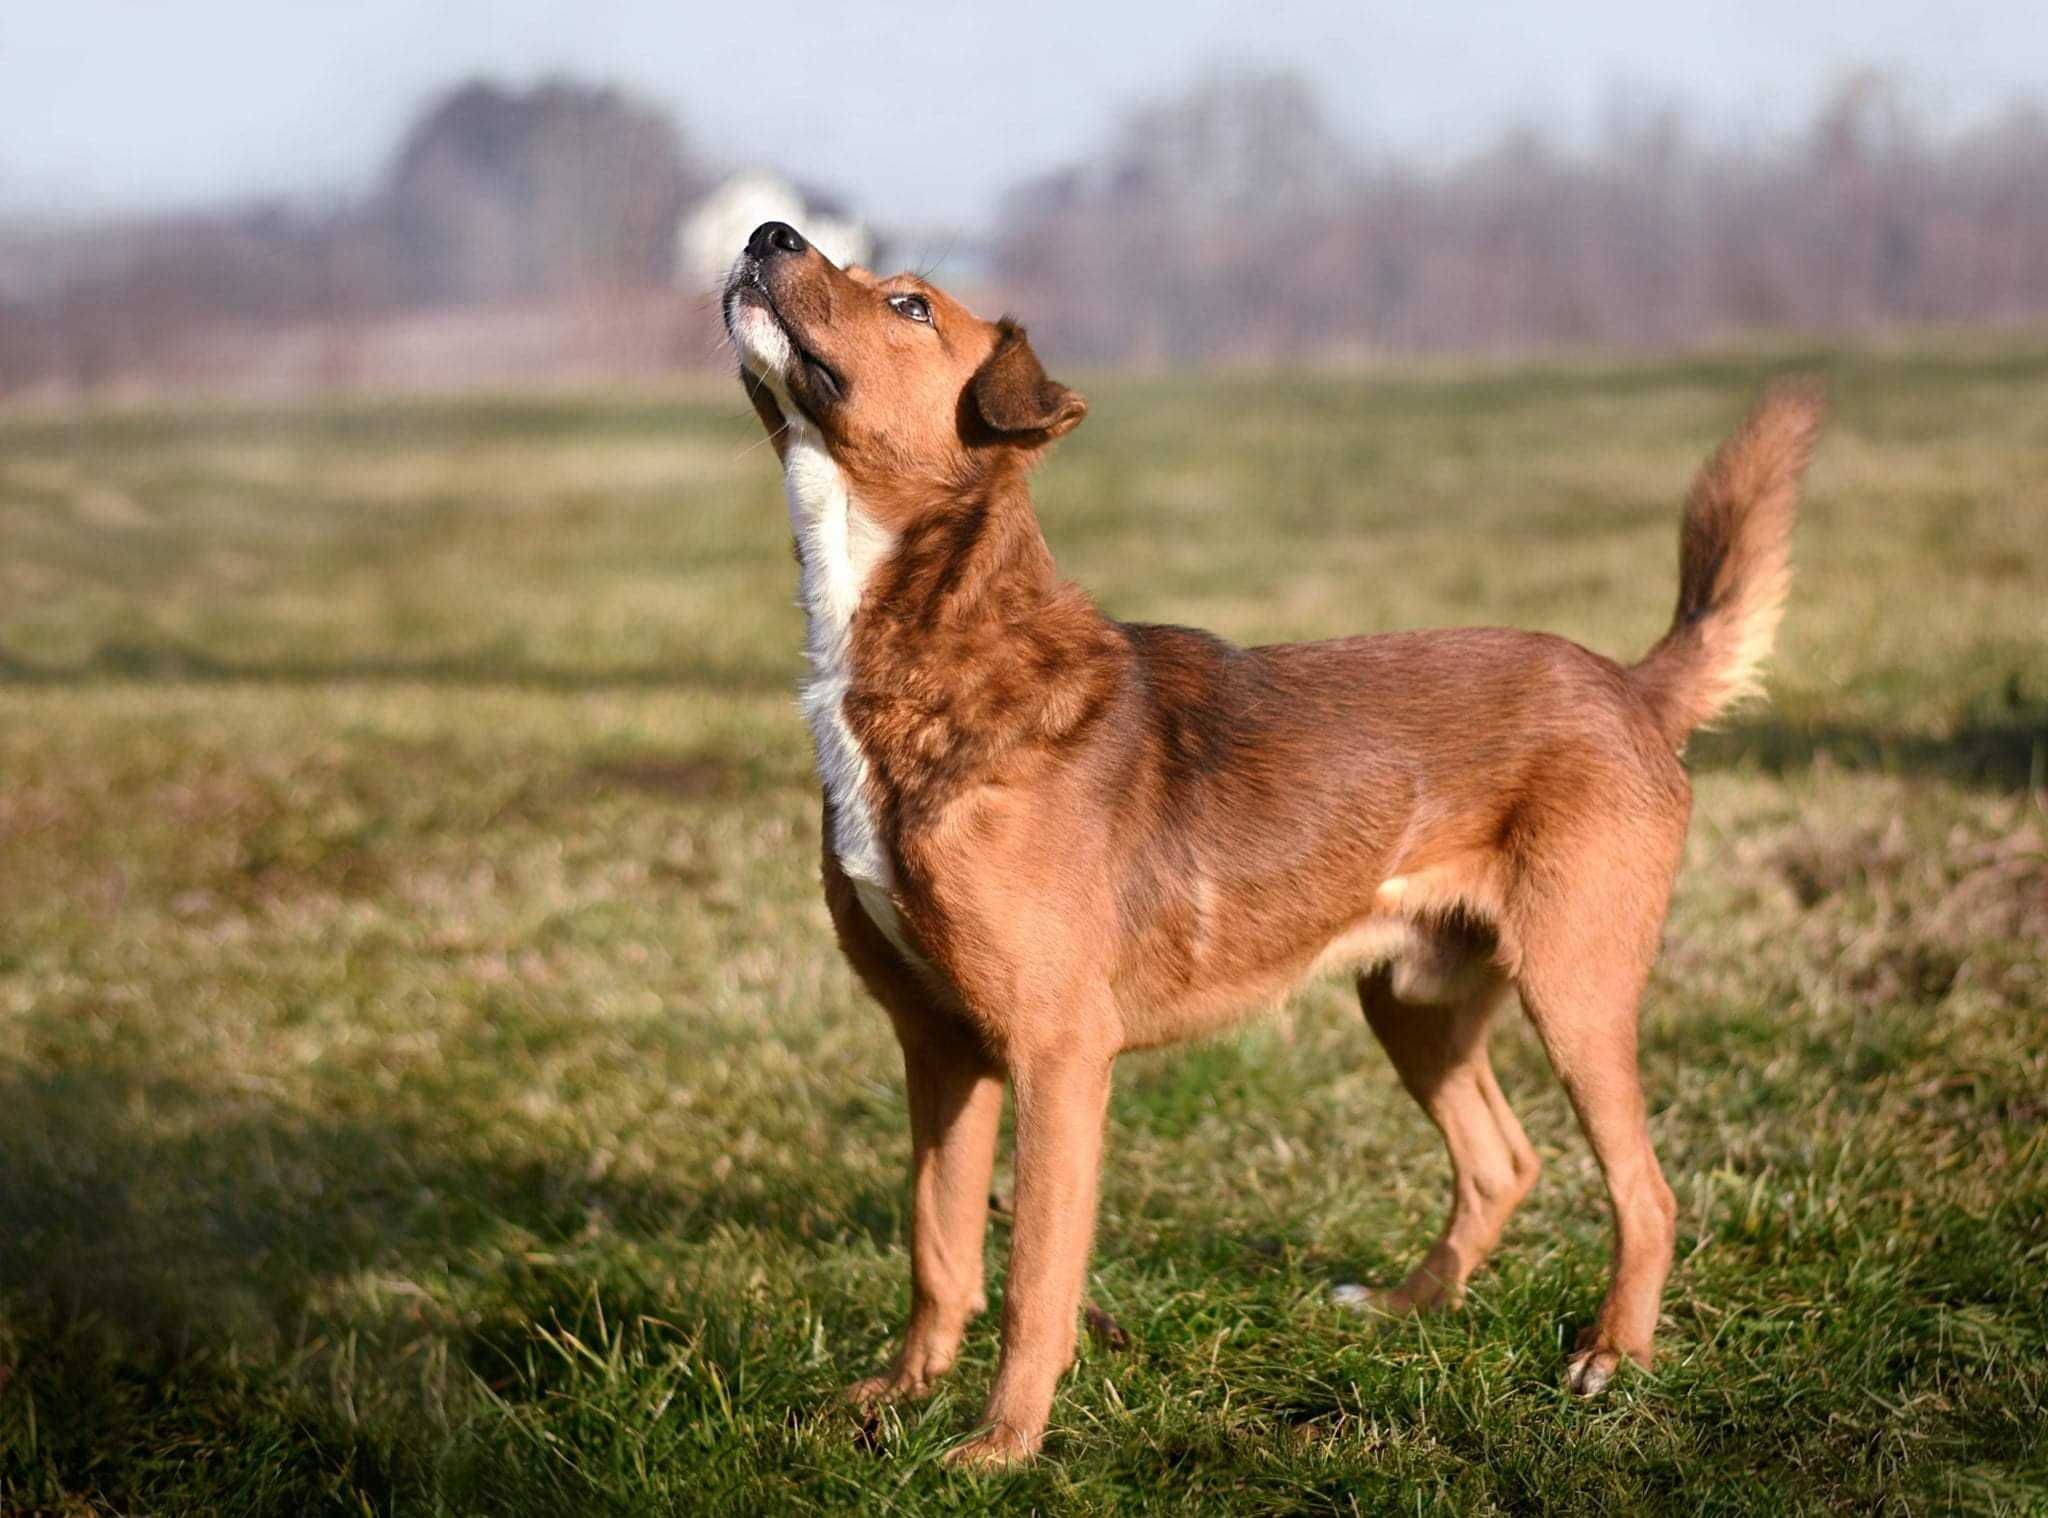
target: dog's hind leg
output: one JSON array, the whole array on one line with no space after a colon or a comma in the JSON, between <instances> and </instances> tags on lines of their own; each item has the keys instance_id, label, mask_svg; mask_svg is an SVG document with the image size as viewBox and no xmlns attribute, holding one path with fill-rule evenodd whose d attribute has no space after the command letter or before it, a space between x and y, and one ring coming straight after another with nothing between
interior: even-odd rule
<instances>
[{"instance_id":1,"label":"dog's hind leg","mask_svg":"<svg viewBox=\"0 0 2048 1518\"><path fill-rule=\"evenodd\" d=\"M1359 992L1366 1019L1391 1058L1404 1085L1443 1134L1452 1167L1450 1212L1438 1239L1401 1285L1377 1291L1349 1285L1336 1289L1339 1302L1402 1314L1458 1305L1466 1283L1495 1246L1511 1214L1537 1179L1540 1162L1495 1080L1486 1046L1490 1019L1505 994L1506 981L1488 965L1467 973L1449 1002L1407 1000L1399 994L1394 973L1384 967L1360 978Z\"/></svg>"},{"instance_id":2,"label":"dog's hind leg","mask_svg":"<svg viewBox=\"0 0 2048 1518\"><path fill-rule=\"evenodd\" d=\"M1522 956L1517 979L1523 1004L1568 1095L1605 1180L1617 1230L1615 1264L1609 1291L1566 1366L1565 1387L1587 1396L1602 1390L1625 1358L1649 1365L1665 1280L1673 1263L1677 1205L1652 1149L1638 1061L1638 1007L1656 949L1667 889L1641 871L1610 866L1576 889L1572 903L1557 900L1521 915Z\"/></svg>"}]
</instances>

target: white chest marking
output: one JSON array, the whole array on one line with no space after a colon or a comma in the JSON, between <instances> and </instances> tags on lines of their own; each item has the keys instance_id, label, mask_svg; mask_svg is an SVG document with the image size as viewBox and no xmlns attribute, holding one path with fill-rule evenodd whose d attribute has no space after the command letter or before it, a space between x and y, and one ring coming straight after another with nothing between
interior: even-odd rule
<instances>
[{"instance_id":1,"label":"white chest marking","mask_svg":"<svg viewBox=\"0 0 2048 1518\"><path fill-rule=\"evenodd\" d=\"M800 561L799 601L806 618L807 673L800 686L799 703L812 733L816 765L830 805L831 848L870 917L901 953L915 960L891 897L896 877L868 795L871 766L845 715L845 701L852 682L851 629L870 575L893 547L892 537L859 507L820 435L785 401L781 409L791 419L784 461L786 497Z\"/></svg>"}]
</instances>

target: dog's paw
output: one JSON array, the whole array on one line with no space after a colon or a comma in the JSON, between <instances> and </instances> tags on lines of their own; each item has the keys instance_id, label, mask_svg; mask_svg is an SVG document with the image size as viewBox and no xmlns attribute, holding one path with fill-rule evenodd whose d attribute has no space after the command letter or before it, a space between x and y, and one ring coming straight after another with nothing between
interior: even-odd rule
<instances>
[{"instance_id":1,"label":"dog's paw","mask_svg":"<svg viewBox=\"0 0 2048 1518\"><path fill-rule=\"evenodd\" d=\"M1625 1357L1615 1350L1588 1349L1574 1353L1567 1361L1563 1377L1564 1389L1573 1395L1588 1398L1599 1395L1609 1384Z\"/></svg>"},{"instance_id":2,"label":"dog's paw","mask_svg":"<svg viewBox=\"0 0 2048 1518\"><path fill-rule=\"evenodd\" d=\"M1335 1305L1354 1311L1393 1318L1412 1317L1456 1304L1433 1280L1418 1287L1412 1282L1396 1287L1372 1287L1356 1283L1344 1283L1331 1288L1330 1299Z\"/></svg>"},{"instance_id":3,"label":"dog's paw","mask_svg":"<svg viewBox=\"0 0 2048 1518\"><path fill-rule=\"evenodd\" d=\"M1386 1302L1387 1293L1384 1289L1348 1282L1330 1287L1329 1298L1334 1305L1356 1312L1385 1314L1389 1312Z\"/></svg>"},{"instance_id":4,"label":"dog's paw","mask_svg":"<svg viewBox=\"0 0 2048 1518\"><path fill-rule=\"evenodd\" d=\"M1007 1424L997 1423L950 1450L942 1457L943 1463L951 1469L972 1473L995 1472L1025 1464L1034 1458L1042 1440L1037 1436L1029 1436Z\"/></svg>"},{"instance_id":5,"label":"dog's paw","mask_svg":"<svg viewBox=\"0 0 2048 1518\"><path fill-rule=\"evenodd\" d=\"M841 1403L857 1411L868 1411L885 1404L919 1399L929 1394L932 1385L927 1378L893 1372L857 1380L843 1389L838 1397Z\"/></svg>"},{"instance_id":6,"label":"dog's paw","mask_svg":"<svg viewBox=\"0 0 2048 1518\"><path fill-rule=\"evenodd\" d=\"M1631 1362L1646 1369L1650 1362L1648 1351L1637 1352L1626 1350L1589 1328L1580 1338L1576 1349L1567 1360L1562 1381L1565 1390L1575 1396L1590 1398L1599 1395L1606 1389L1623 1366Z\"/></svg>"}]
</instances>

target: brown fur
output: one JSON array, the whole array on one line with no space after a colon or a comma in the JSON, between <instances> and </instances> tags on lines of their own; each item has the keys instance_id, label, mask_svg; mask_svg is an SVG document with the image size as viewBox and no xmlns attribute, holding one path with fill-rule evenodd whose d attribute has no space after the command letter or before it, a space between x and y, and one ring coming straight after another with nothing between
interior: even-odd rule
<instances>
[{"instance_id":1,"label":"brown fur","mask_svg":"<svg viewBox=\"0 0 2048 1518\"><path fill-rule=\"evenodd\" d=\"M1634 669L1555 637L1498 629L1414 633L1245 649L1189 628L1115 623L1056 575L1024 478L1044 445L1079 421L1086 403L1045 376L1019 327L982 322L922 281L839 270L807 250L744 260L727 299L736 339L794 344L783 373L747 372L748 390L787 461L794 431L822 437L855 508L887 538L851 620L843 719L869 767L863 794L890 864L886 926L842 867L829 796L823 877L840 944L903 1042L913 1129L913 1310L894 1367L852 1389L859 1400L919 1394L948 1367L982 1298L981 1245L1002 1081L1017 1100L1017 1188L1001 1362L982 1431L956 1458L997 1463L1035 1452L1075 1337L1111 1066L1118 1053L1207 1033L1270 1003L1315 969L1355 966L1368 1022L1447 1141L1455 1186L1445 1232L1404 1284L1374 1299L1393 1312L1454 1304L1535 1177L1537 1162L1486 1062L1487 1021L1510 985L1518 990L1602 1164L1617 1222L1617 1269L1605 1302L1566 1371L1574 1390L1598 1391L1624 1358L1647 1363L1674 1236L1674 1206L1649 1144L1635 1054L1636 1019L1686 832L1691 792L1675 748L1749 680L1782 605L1790 518L1818 412L1804 392L1775 391L1703 471L1684 518L1679 612L1671 633ZM890 304L912 294L930 303L928 324Z\"/></svg>"},{"instance_id":2,"label":"brown fur","mask_svg":"<svg viewBox=\"0 0 2048 1518\"><path fill-rule=\"evenodd\" d=\"M1760 666L1772 643L1790 584L1789 547L1800 482L1817 438L1821 415L1820 391L1808 384L1784 384L1775 388L1700 472L1688 497L1681 530L1679 599L1671 630L1630 673L1675 746L1736 703L1760 693Z\"/></svg>"}]
</instances>

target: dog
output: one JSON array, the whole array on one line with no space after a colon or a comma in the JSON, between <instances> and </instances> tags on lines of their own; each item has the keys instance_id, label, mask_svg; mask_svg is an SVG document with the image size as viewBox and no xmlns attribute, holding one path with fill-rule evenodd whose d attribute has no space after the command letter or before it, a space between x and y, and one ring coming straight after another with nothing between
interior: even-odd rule
<instances>
[{"instance_id":1,"label":"dog","mask_svg":"<svg viewBox=\"0 0 2048 1518\"><path fill-rule=\"evenodd\" d=\"M1489 1020L1511 987L1518 994L1602 1169L1617 1231L1610 1289L1563 1371L1570 1392L1596 1394L1627 1360L1647 1366L1675 1241L1675 1202L1651 1147L1637 1057L1637 1019L1690 819L1687 736L1755 690L1788 591L1790 527L1821 416L1816 390L1776 385L1698 474L1682 514L1678 606L1670 629L1640 662L1626 666L1557 637L1496 628L1417 632L1241 649L1199 630L1115 622L1057 574L1026 485L1033 464L1088 413L1084 398L1047 376L1021 325L980 319L924 279L836 267L786 223L753 232L723 294L744 388L780 459L796 551L808 670L800 689L823 789L823 889L841 949L902 1043L912 1141L911 1310L892 1364L846 1393L858 1405L919 1396L949 1369L983 1297L984 1235L1003 1086L1015 1099L1015 1191L999 1365L979 1430L947 1458L992 1467L1033 1457L1075 1343L1115 1057L1224 1029L1320 971L1352 971L1368 1023L1447 1145L1454 1183L1443 1233L1398 1287L1349 1297L1394 1314L1454 1306L1538 1175L1539 1159L1497 1085L1486 1050Z\"/></svg>"}]
</instances>

